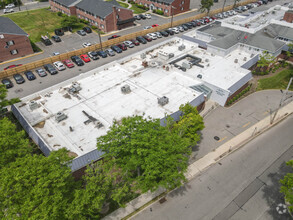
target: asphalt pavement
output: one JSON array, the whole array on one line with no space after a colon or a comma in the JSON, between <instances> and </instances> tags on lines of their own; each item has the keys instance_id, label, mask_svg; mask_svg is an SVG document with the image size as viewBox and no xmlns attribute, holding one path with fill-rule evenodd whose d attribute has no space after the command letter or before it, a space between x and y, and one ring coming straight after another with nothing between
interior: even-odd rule
<instances>
[{"instance_id":1,"label":"asphalt pavement","mask_svg":"<svg viewBox=\"0 0 293 220\"><path fill-rule=\"evenodd\" d=\"M285 166L285 162L293 158L293 138L292 134L293 124L293 116L290 116L282 122L256 138L235 152L226 157L200 175L193 179L182 187L175 190L166 196L166 201L162 203L156 202L132 218L146 220L150 219L171 220L185 219L183 220L226 220L231 219L236 220L259 219L263 220L278 219L291 219L288 213L280 214L277 211L277 206L284 203L283 197L279 192L279 180L288 172L292 172L291 168Z\"/></svg>"}]
</instances>

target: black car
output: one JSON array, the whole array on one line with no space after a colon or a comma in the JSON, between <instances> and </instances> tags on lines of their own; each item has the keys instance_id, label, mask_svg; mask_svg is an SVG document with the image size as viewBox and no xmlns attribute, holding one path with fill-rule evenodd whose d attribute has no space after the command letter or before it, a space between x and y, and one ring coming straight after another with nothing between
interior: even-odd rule
<instances>
[{"instance_id":1,"label":"black car","mask_svg":"<svg viewBox=\"0 0 293 220\"><path fill-rule=\"evenodd\" d=\"M148 42L145 40L146 39L141 36L139 36L135 39L138 40L140 43L145 44Z\"/></svg>"},{"instance_id":2,"label":"black car","mask_svg":"<svg viewBox=\"0 0 293 220\"><path fill-rule=\"evenodd\" d=\"M78 30L77 33L78 34L82 36L85 36L86 34L87 33L83 30Z\"/></svg>"},{"instance_id":3,"label":"black car","mask_svg":"<svg viewBox=\"0 0 293 220\"><path fill-rule=\"evenodd\" d=\"M196 27L197 25L197 23L193 21L189 22L194 26L192 27Z\"/></svg>"},{"instance_id":4,"label":"black car","mask_svg":"<svg viewBox=\"0 0 293 220\"><path fill-rule=\"evenodd\" d=\"M193 27L193 25L189 23L185 23L184 25L185 25L189 28L187 29L192 29Z\"/></svg>"},{"instance_id":5,"label":"black car","mask_svg":"<svg viewBox=\"0 0 293 220\"><path fill-rule=\"evenodd\" d=\"M119 53L123 52L122 51L122 49L115 45L114 45L110 47L112 48L111 49L116 52Z\"/></svg>"},{"instance_id":6,"label":"black car","mask_svg":"<svg viewBox=\"0 0 293 220\"><path fill-rule=\"evenodd\" d=\"M160 31L161 35L165 37L168 37L170 35L165 31Z\"/></svg>"},{"instance_id":7,"label":"black car","mask_svg":"<svg viewBox=\"0 0 293 220\"><path fill-rule=\"evenodd\" d=\"M174 35L175 34L174 31L170 30L163 30L166 32L170 35Z\"/></svg>"},{"instance_id":8,"label":"black car","mask_svg":"<svg viewBox=\"0 0 293 220\"><path fill-rule=\"evenodd\" d=\"M76 56L72 56L71 59L77 66L83 66L84 64L84 63L80 57Z\"/></svg>"},{"instance_id":9,"label":"black car","mask_svg":"<svg viewBox=\"0 0 293 220\"><path fill-rule=\"evenodd\" d=\"M55 35L56 36L52 36L52 40L54 40L56 42L61 42L61 38L59 36Z\"/></svg>"},{"instance_id":10,"label":"black car","mask_svg":"<svg viewBox=\"0 0 293 220\"><path fill-rule=\"evenodd\" d=\"M27 71L24 73L27 78L27 79L31 81L36 79L35 75L30 71Z\"/></svg>"},{"instance_id":11,"label":"black car","mask_svg":"<svg viewBox=\"0 0 293 220\"><path fill-rule=\"evenodd\" d=\"M141 19L145 20L146 18L146 16L142 14L139 15Z\"/></svg>"},{"instance_id":12,"label":"black car","mask_svg":"<svg viewBox=\"0 0 293 220\"><path fill-rule=\"evenodd\" d=\"M187 26L184 24L180 25L183 27L185 31L189 29L188 26Z\"/></svg>"},{"instance_id":13,"label":"black car","mask_svg":"<svg viewBox=\"0 0 293 220\"><path fill-rule=\"evenodd\" d=\"M13 76L17 84L21 84L25 82L25 79L19 74L14 74Z\"/></svg>"},{"instance_id":14,"label":"black car","mask_svg":"<svg viewBox=\"0 0 293 220\"><path fill-rule=\"evenodd\" d=\"M10 79L5 78L5 79L2 80L2 85L3 83L6 87L6 89L11 88L14 86Z\"/></svg>"},{"instance_id":15,"label":"black car","mask_svg":"<svg viewBox=\"0 0 293 220\"><path fill-rule=\"evenodd\" d=\"M92 33L92 29L89 27L84 27L83 30L87 33Z\"/></svg>"},{"instance_id":16,"label":"black car","mask_svg":"<svg viewBox=\"0 0 293 220\"><path fill-rule=\"evenodd\" d=\"M50 64L45 64L44 67L51 75L57 74L59 72Z\"/></svg>"},{"instance_id":17,"label":"black car","mask_svg":"<svg viewBox=\"0 0 293 220\"><path fill-rule=\"evenodd\" d=\"M141 17L139 15L135 15L134 18L137 20L141 20Z\"/></svg>"},{"instance_id":18,"label":"black car","mask_svg":"<svg viewBox=\"0 0 293 220\"><path fill-rule=\"evenodd\" d=\"M88 52L89 57L94 60L98 60L99 58L98 53L95 51L91 51L93 52Z\"/></svg>"},{"instance_id":19,"label":"black car","mask_svg":"<svg viewBox=\"0 0 293 220\"><path fill-rule=\"evenodd\" d=\"M97 53L100 57L105 58L107 57L107 53L104 51L97 51Z\"/></svg>"}]
</instances>

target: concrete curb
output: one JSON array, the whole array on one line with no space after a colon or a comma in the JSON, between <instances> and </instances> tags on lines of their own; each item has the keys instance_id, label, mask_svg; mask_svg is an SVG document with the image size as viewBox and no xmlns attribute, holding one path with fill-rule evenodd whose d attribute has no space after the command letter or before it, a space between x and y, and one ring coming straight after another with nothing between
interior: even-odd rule
<instances>
[{"instance_id":1,"label":"concrete curb","mask_svg":"<svg viewBox=\"0 0 293 220\"><path fill-rule=\"evenodd\" d=\"M43 49L41 52L34 53L26 56L17 58L12 60L6 61L5 61L1 63L0 64L1 65L13 62L27 58L39 55L43 53L44 53Z\"/></svg>"}]
</instances>

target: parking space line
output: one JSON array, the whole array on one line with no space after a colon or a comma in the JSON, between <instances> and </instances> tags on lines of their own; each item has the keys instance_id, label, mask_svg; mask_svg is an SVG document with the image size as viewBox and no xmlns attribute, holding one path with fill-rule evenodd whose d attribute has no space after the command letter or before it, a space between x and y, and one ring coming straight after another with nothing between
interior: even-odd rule
<instances>
[{"instance_id":1,"label":"parking space line","mask_svg":"<svg viewBox=\"0 0 293 220\"><path fill-rule=\"evenodd\" d=\"M216 142L220 142L226 139L227 137L226 135L225 137L221 139L218 141Z\"/></svg>"},{"instance_id":2,"label":"parking space line","mask_svg":"<svg viewBox=\"0 0 293 220\"><path fill-rule=\"evenodd\" d=\"M244 128L248 126L248 125L252 123L250 122L246 123L246 124L242 126Z\"/></svg>"}]
</instances>

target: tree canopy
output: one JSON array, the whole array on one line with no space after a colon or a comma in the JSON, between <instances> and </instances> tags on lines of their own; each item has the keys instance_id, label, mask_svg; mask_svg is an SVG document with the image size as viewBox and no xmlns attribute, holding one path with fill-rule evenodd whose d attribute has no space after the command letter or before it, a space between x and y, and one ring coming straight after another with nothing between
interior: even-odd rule
<instances>
[{"instance_id":1,"label":"tree canopy","mask_svg":"<svg viewBox=\"0 0 293 220\"><path fill-rule=\"evenodd\" d=\"M281 185L280 192L285 196L285 200L290 204L289 209L292 213L293 211L293 173L287 173L285 177L281 180L280 181ZM287 165L292 167L293 169L293 160L291 160L286 163Z\"/></svg>"},{"instance_id":2,"label":"tree canopy","mask_svg":"<svg viewBox=\"0 0 293 220\"><path fill-rule=\"evenodd\" d=\"M266 51L262 51L264 52L260 55L258 63L257 62L257 67L259 67L263 69L265 69L274 61L275 57Z\"/></svg>"},{"instance_id":3,"label":"tree canopy","mask_svg":"<svg viewBox=\"0 0 293 220\"><path fill-rule=\"evenodd\" d=\"M71 27L73 28L77 26L79 22L77 17L75 16L66 16L62 19L61 23L62 27Z\"/></svg>"},{"instance_id":4,"label":"tree canopy","mask_svg":"<svg viewBox=\"0 0 293 220\"><path fill-rule=\"evenodd\" d=\"M207 13L208 15L210 11L212 6L213 6L214 2L214 0L201 0L200 10L201 12L205 12L206 11Z\"/></svg>"}]
</instances>

